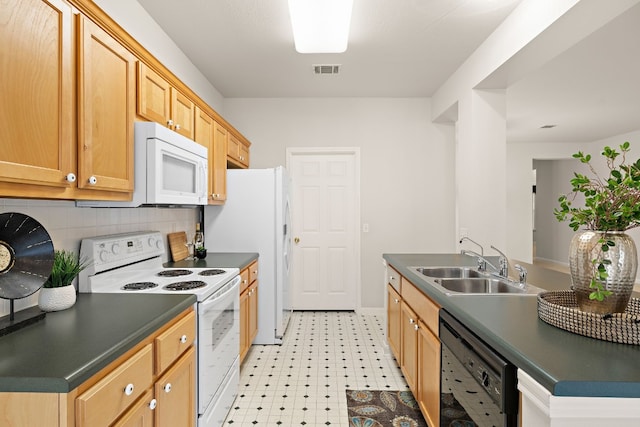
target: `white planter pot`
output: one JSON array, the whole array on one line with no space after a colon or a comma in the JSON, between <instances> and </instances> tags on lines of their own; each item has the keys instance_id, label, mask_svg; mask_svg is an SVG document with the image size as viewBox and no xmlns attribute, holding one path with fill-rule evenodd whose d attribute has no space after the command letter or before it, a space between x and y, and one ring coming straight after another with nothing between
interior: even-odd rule
<instances>
[{"instance_id":1,"label":"white planter pot","mask_svg":"<svg viewBox=\"0 0 640 427\"><path fill-rule=\"evenodd\" d=\"M73 306L76 300L76 294L75 287L71 285L67 286L54 288L41 288L39 292L38 304L41 310L46 311L57 311L64 310Z\"/></svg>"}]
</instances>

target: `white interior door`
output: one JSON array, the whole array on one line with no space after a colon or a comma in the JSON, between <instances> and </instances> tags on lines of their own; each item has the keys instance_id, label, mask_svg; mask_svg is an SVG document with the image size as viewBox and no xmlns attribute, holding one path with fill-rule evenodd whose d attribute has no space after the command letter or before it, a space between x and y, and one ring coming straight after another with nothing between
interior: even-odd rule
<instances>
[{"instance_id":1,"label":"white interior door","mask_svg":"<svg viewBox=\"0 0 640 427\"><path fill-rule=\"evenodd\" d=\"M293 258L291 276L292 308L302 310L354 310L358 307L360 262L359 249L359 152L354 149L339 151L335 150L309 149L296 152L291 149L288 153L288 169L291 173Z\"/></svg>"}]
</instances>

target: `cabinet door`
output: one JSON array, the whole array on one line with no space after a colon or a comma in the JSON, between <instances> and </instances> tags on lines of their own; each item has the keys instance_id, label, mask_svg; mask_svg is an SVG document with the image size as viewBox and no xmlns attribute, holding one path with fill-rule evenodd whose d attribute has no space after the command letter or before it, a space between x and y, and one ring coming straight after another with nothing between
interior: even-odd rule
<instances>
[{"instance_id":1,"label":"cabinet door","mask_svg":"<svg viewBox=\"0 0 640 427\"><path fill-rule=\"evenodd\" d=\"M214 124L214 120L207 113L203 111L197 106L195 106L195 114L194 137L195 141L208 149L208 155L211 156L213 146Z\"/></svg>"},{"instance_id":2,"label":"cabinet door","mask_svg":"<svg viewBox=\"0 0 640 427\"><path fill-rule=\"evenodd\" d=\"M386 286L388 290L387 325L387 339L392 352L397 361L400 361L401 328L401 300L400 296L391 285Z\"/></svg>"},{"instance_id":3,"label":"cabinet door","mask_svg":"<svg viewBox=\"0 0 640 427\"><path fill-rule=\"evenodd\" d=\"M76 173L74 150L75 144L73 129L74 81L74 71L72 53L72 10L70 5L62 0L8 0L3 2L0 11L0 97L0 181L59 186L70 186L64 177L69 173Z\"/></svg>"},{"instance_id":4,"label":"cabinet door","mask_svg":"<svg viewBox=\"0 0 640 427\"><path fill-rule=\"evenodd\" d=\"M112 427L153 427L153 416L156 403L155 399L153 397L151 390L147 390L134 406L129 409Z\"/></svg>"},{"instance_id":5,"label":"cabinet door","mask_svg":"<svg viewBox=\"0 0 640 427\"><path fill-rule=\"evenodd\" d=\"M249 303L249 289L246 289L240 296L240 361L243 361L248 351L249 347L249 331L248 327L249 321L249 314L250 310Z\"/></svg>"},{"instance_id":6,"label":"cabinet door","mask_svg":"<svg viewBox=\"0 0 640 427\"><path fill-rule=\"evenodd\" d=\"M222 126L217 122L214 121L214 139L213 148L209 154L209 173L211 181L209 187L211 193L210 204L223 204L226 199L226 184L227 162L227 155L228 133L227 129Z\"/></svg>"},{"instance_id":7,"label":"cabinet door","mask_svg":"<svg viewBox=\"0 0 640 427\"><path fill-rule=\"evenodd\" d=\"M177 132L190 139L194 139L194 127L195 105L191 100L176 89L172 87L170 91L171 98L170 107L171 111L172 129Z\"/></svg>"},{"instance_id":8,"label":"cabinet door","mask_svg":"<svg viewBox=\"0 0 640 427\"><path fill-rule=\"evenodd\" d=\"M77 427L95 427L109 425L126 410L152 385L153 355L152 345L148 344L78 397L75 402Z\"/></svg>"},{"instance_id":9,"label":"cabinet door","mask_svg":"<svg viewBox=\"0 0 640 427\"><path fill-rule=\"evenodd\" d=\"M440 418L440 386L441 364L440 340L429 329L424 323L420 321L418 335L418 382L417 387L418 391L416 399L426 420L428 425L438 425Z\"/></svg>"},{"instance_id":10,"label":"cabinet door","mask_svg":"<svg viewBox=\"0 0 640 427\"><path fill-rule=\"evenodd\" d=\"M195 349L192 347L156 382L154 389L157 405L155 412L155 427L195 426L196 418L196 403L195 399L196 385Z\"/></svg>"},{"instance_id":11,"label":"cabinet door","mask_svg":"<svg viewBox=\"0 0 640 427\"><path fill-rule=\"evenodd\" d=\"M135 56L94 23L82 15L78 15L78 24L80 29L79 46L79 89L78 152L78 187L115 191L132 192L134 183L133 146L133 127L135 116L135 68L136 60Z\"/></svg>"},{"instance_id":12,"label":"cabinet door","mask_svg":"<svg viewBox=\"0 0 640 427\"><path fill-rule=\"evenodd\" d=\"M404 301L401 301L401 360L400 365L406 381L415 397L417 391L416 384L417 377L418 339L418 326L416 314L413 311Z\"/></svg>"},{"instance_id":13,"label":"cabinet door","mask_svg":"<svg viewBox=\"0 0 640 427\"><path fill-rule=\"evenodd\" d=\"M249 147L243 144L240 144L239 148L239 152L240 160L243 166L247 168L249 167Z\"/></svg>"},{"instance_id":14,"label":"cabinet door","mask_svg":"<svg viewBox=\"0 0 640 427\"><path fill-rule=\"evenodd\" d=\"M168 126L170 117L170 86L168 82L142 62L138 62L137 99L137 114L148 120Z\"/></svg>"},{"instance_id":15,"label":"cabinet door","mask_svg":"<svg viewBox=\"0 0 640 427\"><path fill-rule=\"evenodd\" d=\"M258 330L258 283L256 280L251 286L249 292L249 307L248 330L248 341L247 346L250 347L257 334Z\"/></svg>"}]
</instances>

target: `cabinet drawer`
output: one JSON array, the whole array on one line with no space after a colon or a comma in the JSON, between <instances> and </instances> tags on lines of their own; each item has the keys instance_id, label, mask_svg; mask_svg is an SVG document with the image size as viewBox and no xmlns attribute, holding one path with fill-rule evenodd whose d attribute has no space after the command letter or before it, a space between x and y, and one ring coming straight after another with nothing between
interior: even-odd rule
<instances>
[{"instance_id":1,"label":"cabinet drawer","mask_svg":"<svg viewBox=\"0 0 640 427\"><path fill-rule=\"evenodd\" d=\"M248 267L240 271L241 280L240 287L240 293L242 293L248 286L250 284L249 279L249 267Z\"/></svg>"},{"instance_id":2,"label":"cabinet drawer","mask_svg":"<svg viewBox=\"0 0 640 427\"><path fill-rule=\"evenodd\" d=\"M153 351L152 344L148 344L85 392L76 399L76 426L93 427L110 425L114 420L151 386L153 378Z\"/></svg>"},{"instance_id":3,"label":"cabinet drawer","mask_svg":"<svg viewBox=\"0 0 640 427\"><path fill-rule=\"evenodd\" d=\"M439 306L431 300L410 282L402 276L401 283L401 296L412 308L418 316L434 334L436 337L439 336L438 328L439 318Z\"/></svg>"},{"instance_id":4,"label":"cabinet drawer","mask_svg":"<svg viewBox=\"0 0 640 427\"><path fill-rule=\"evenodd\" d=\"M259 274L258 263L259 262L255 261L248 267L248 275L249 284L250 284L257 280Z\"/></svg>"},{"instance_id":5,"label":"cabinet drawer","mask_svg":"<svg viewBox=\"0 0 640 427\"><path fill-rule=\"evenodd\" d=\"M193 344L196 332L196 316L193 310L190 313L177 322L167 330L155 338L156 374L160 373L166 369L186 350Z\"/></svg>"},{"instance_id":6,"label":"cabinet drawer","mask_svg":"<svg viewBox=\"0 0 640 427\"><path fill-rule=\"evenodd\" d=\"M387 269L387 283L391 285L398 293L401 291L401 275L394 269L390 266L388 266Z\"/></svg>"}]
</instances>

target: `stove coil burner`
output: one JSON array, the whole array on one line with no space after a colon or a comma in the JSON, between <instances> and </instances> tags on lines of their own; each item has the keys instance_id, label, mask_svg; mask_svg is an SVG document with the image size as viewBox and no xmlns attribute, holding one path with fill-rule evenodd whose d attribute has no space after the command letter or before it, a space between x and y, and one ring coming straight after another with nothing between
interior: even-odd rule
<instances>
[{"instance_id":1,"label":"stove coil burner","mask_svg":"<svg viewBox=\"0 0 640 427\"><path fill-rule=\"evenodd\" d=\"M208 270L204 270L198 273L199 275L204 276L213 276L226 273L226 271L221 269L210 269Z\"/></svg>"},{"instance_id":2,"label":"stove coil burner","mask_svg":"<svg viewBox=\"0 0 640 427\"><path fill-rule=\"evenodd\" d=\"M133 282L135 283L130 283L123 286L122 290L130 291L134 291L143 290L154 288L158 286L156 283L150 282Z\"/></svg>"},{"instance_id":3,"label":"stove coil burner","mask_svg":"<svg viewBox=\"0 0 640 427\"><path fill-rule=\"evenodd\" d=\"M189 281L177 282L167 285L163 289L171 291L179 291L195 289L203 287L207 285L205 282L197 280Z\"/></svg>"},{"instance_id":4,"label":"stove coil burner","mask_svg":"<svg viewBox=\"0 0 640 427\"><path fill-rule=\"evenodd\" d=\"M192 273L192 271L184 269L171 269L167 270L164 270L157 273L157 276L166 277L175 277L188 275Z\"/></svg>"}]
</instances>

